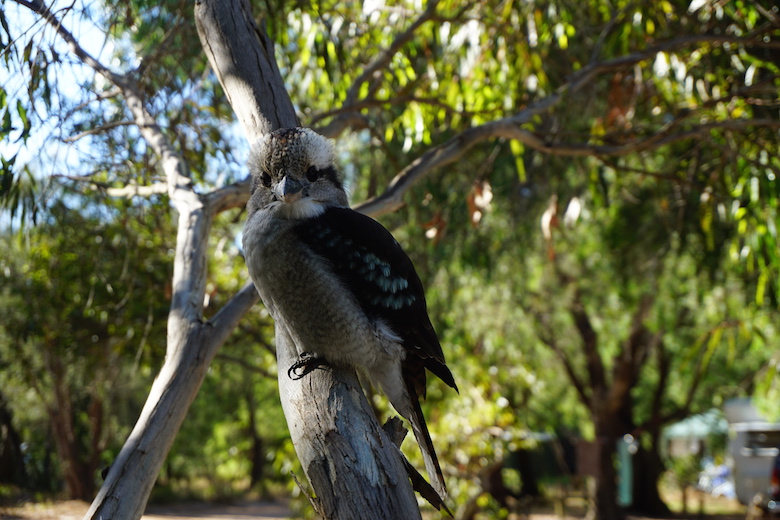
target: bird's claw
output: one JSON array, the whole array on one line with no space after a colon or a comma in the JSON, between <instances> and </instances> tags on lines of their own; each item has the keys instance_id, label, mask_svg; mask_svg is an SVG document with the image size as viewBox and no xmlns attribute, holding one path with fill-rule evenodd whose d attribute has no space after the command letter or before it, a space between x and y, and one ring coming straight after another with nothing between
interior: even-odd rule
<instances>
[{"instance_id":1,"label":"bird's claw","mask_svg":"<svg viewBox=\"0 0 780 520\"><path fill-rule=\"evenodd\" d=\"M314 370L321 367L326 364L324 359L308 352L303 352L300 356L299 360L292 364L288 370L288 377L293 380L299 380Z\"/></svg>"}]
</instances>

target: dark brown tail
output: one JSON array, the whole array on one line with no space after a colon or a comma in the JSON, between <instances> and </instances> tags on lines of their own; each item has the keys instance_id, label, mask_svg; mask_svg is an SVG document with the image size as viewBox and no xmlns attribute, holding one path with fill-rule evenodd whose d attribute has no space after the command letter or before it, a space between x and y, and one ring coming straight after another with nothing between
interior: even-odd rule
<instances>
[{"instance_id":1,"label":"dark brown tail","mask_svg":"<svg viewBox=\"0 0 780 520\"><path fill-rule=\"evenodd\" d=\"M443 500L447 498L447 492L443 476L429 432L418 400L414 394L410 395L412 415L409 419L416 439L422 453L427 472L431 481L433 487Z\"/></svg>"}]
</instances>

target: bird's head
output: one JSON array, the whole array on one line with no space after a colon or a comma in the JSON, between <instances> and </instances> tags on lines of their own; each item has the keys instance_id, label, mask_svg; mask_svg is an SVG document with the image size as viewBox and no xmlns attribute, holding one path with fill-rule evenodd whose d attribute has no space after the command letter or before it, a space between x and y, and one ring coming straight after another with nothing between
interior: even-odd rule
<instances>
[{"instance_id":1,"label":"bird's head","mask_svg":"<svg viewBox=\"0 0 780 520\"><path fill-rule=\"evenodd\" d=\"M319 215L329 206L348 206L347 198L339 173L334 164L334 151L331 141L311 130L304 128L285 128L266 134L253 145L249 155L248 166L252 176L250 212L262 209L274 211L278 217L289 219L303 219Z\"/></svg>"}]
</instances>

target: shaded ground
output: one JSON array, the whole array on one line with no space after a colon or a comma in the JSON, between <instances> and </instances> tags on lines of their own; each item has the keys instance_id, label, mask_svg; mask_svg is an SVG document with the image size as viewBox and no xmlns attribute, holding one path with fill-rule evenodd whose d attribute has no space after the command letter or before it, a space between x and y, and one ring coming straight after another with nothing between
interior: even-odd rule
<instances>
[{"instance_id":1,"label":"shaded ground","mask_svg":"<svg viewBox=\"0 0 780 520\"><path fill-rule=\"evenodd\" d=\"M248 502L231 505L195 503L160 506L150 506L147 514L143 515L142 520L267 520L285 519L290 517L289 508L281 504L265 502ZM78 501L63 501L54 503L36 504L28 504L18 507L0 507L0 519L7 520L81 520L89 508L89 504Z\"/></svg>"},{"instance_id":2,"label":"shaded ground","mask_svg":"<svg viewBox=\"0 0 780 520\"><path fill-rule=\"evenodd\" d=\"M271 520L290 518L290 510L286 505L266 502L247 502L232 505L220 504L192 503L161 506L150 506L147 514L141 520ZM87 503L76 501L64 501L44 504L28 504L17 507L0 507L0 519L7 520L81 520L89 507ZM578 520L582 517L577 511L567 511L565 516L560 516L551 511L532 512L528 515L519 515L515 517L519 520ZM693 513L686 516L677 516L676 519L717 520L745 520L745 513L735 511L728 514L707 514L703 516ZM629 517L629 520L657 520L649 517Z\"/></svg>"},{"instance_id":3,"label":"shaded ground","mask_svg":"<svg viewBox=\"0 0 780 520\"><path fill-rule=\"evenodd\" d=\"M149 507L149 514L143 516L142 520L188 520L192 519L205 520L235 520L258 519L262 520L279 519L285 519L290 517L290 510L286 505L264 502L249 502L232 505L202 504L190 504L171 506Z\"/></svg>"}]
</instances>

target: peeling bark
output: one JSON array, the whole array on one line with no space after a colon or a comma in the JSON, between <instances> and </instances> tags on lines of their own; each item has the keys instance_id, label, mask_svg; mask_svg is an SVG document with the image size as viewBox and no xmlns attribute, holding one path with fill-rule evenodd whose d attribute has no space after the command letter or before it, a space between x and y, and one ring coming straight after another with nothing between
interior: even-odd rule
<instances>
[{"instance_id":1,"label":"peeling bark","mask_svg":"<svg viewBox=\"0 0 780 520\"><path fill-rule=\"evenodd\" d=\"M277 332L277 352L279 364L279 387L284 411L296 451L309 481L316 493L315 508L324 519L355 520L370 518L393 520L421 518L415 495L405 469L402 454L378 423L354 372L331 368L315 371L298 381L288 378L287 368L299 358L284 333Z\"/></svg>"}]
</instances>

